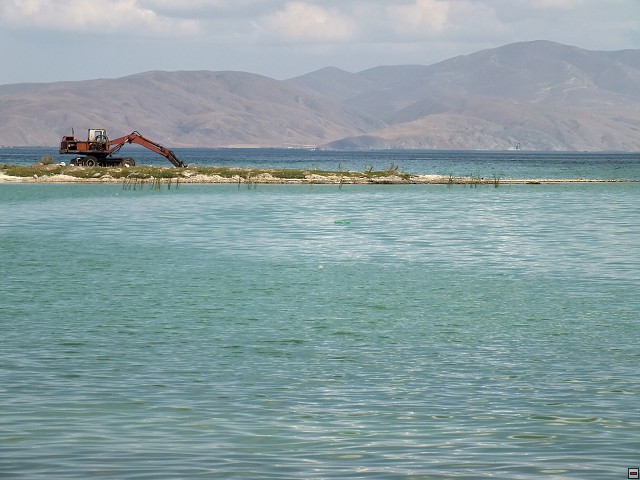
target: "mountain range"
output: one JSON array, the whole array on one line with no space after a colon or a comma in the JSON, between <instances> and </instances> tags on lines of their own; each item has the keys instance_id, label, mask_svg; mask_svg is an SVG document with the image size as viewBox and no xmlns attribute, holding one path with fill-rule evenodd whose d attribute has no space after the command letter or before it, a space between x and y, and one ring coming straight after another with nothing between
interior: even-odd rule
<instances>
[{"instance_id":1,"label":"mountain range","mask_svg":"<svg viewBox=\"0 0 640 480\"><path fill-rule=\"evenodd\" d=\"M343 150L362 149L447 149L615 151L640 151L640 50L593 51L542 40L512 44L446 60L432 65L379 66L355 74L332 66L284 81L246 72L213 71L147 72L121 78L39 84L0 84L0 146L54 146L74 129L81 138L87 128L108 128L112 138L135 130L165 145L175 147L314 147Z\"/></svg>"}]
</instances>

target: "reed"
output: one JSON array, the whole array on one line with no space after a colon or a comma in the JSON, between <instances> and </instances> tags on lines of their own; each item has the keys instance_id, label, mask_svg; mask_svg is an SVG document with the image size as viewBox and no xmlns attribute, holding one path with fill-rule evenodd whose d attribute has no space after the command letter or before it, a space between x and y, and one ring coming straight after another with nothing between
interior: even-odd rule
<instances>
[{"instance_id":1,"label":"reed","mask_svg":"<svg viewBox=\"0 0 640 480\"><path fill-rule=\"evenodd\" d=\"M254 189L254 191L257 187L257 184L253 179L252 171L250 169L246 174L245 178L245 182L248 190Z\"/></svg>"},{"instance_id":2,"label":"reed","mask_svg":"<svg viewBox=\"0 0 640 480\"><path fill-rule=\"evenodd\" d=\"M123 178L122 186L123 190L143 190L145 185L149 186L151 190L160 191L165 184L170 191L173 180L172 178L150 177L152 178L141 178L136 175L131 175ZM176 179L175 189L179 189L179 178Z\"/></svg>"},{"instance_id":3,"label":"reed","mask_svg":"<svg viewBox=\"0 0 640 480\"><path fill-rule=\"evenodd\" d=\"M123 190L135 190L139 187L141 189L143 188L143 184L142 181L143 180L136 176L131 175L133 176L125 177L123 178L123 182L122 186Z\"/></svg>"},{"instance_id":4,"label":"reed","mask_svg":"<svg viewBox=\"0 0 640 480\"><path fill-rule=\"evenodd\" d=\"M495 188L498 188L500 184L500 175L495 173L493 175L493 184Z\"/></svg>"},{"instance_id":5,"label":"reed","mask_svg":"<svg viewBox=\"0 0 640 480\"><path fill-rule=\"evenodd\" d=\"M469 183L470 187L475 188L476 188L483 183L483 178L480 176L476 174L470 176L470 180Z\"/></svg>"},{"instance_id":6,"label":"reed","mask_svg":"<svg viewBox=\"0 0 640 480\"><path fill-rule=\"evenodd\" d=\"M451 187L454 183L454 178L452 174L449 174L449 176L447 182L447 188L451 188Z\"/></svg>"}]
</instances>

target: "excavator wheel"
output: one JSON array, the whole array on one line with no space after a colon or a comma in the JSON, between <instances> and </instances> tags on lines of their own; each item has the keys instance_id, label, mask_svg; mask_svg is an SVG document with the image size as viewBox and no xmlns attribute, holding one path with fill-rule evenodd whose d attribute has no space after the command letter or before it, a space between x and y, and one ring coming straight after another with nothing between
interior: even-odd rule
<instances>
[{"instance_id":1,"label":"excavator wheel","mask_svg":"<svg viewBox=\"0 0 640 480\"><path fill-rule=\"evenodd\" d=\"M97 164L97 160L95 157L89 156L84 159L84 165L88 167L95 167Z\"/></svg>"},{"instance_id":2,"label":"excavator wheel","mask_svg":"<svg viewBox=\"0 0 640 480\"><path fill-rule=\"evenodd\" d=\"M135 162L134 159L127 157L122 160L120 164L123 167L131 167L135 166Z\"/></svg>"}]
</instances>

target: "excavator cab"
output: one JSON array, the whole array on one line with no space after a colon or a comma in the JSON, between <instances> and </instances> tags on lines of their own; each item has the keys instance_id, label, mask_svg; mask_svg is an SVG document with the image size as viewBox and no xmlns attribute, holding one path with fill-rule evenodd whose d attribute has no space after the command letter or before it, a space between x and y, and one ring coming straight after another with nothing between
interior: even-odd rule
<instances>
[{"instance_id":1,"label":"excavator cab","mask_svg":"<svg viewBox=\"0 0 640 480\"><path fill-rule=\"evenodd\" d=\"M88 129L88 141L90 142L103 143L107 143L108 141L107 131L104 129Z\"/></svg>"}]
</instances>

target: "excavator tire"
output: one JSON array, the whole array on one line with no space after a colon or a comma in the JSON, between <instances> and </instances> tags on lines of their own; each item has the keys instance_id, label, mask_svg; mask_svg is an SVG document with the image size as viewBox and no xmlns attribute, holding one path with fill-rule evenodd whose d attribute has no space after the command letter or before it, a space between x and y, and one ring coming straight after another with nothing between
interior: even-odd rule
<instances>
[{"instance_id":1,"label":"excavator tire","mask_svg":"<svg viewBox=\"0 0 640 480\"><path fill-rule=\"evenodd\" d=\"M127 157L125 158L123 158L120 164L120 166L125 167L131 167L135 166L135 162L134 159Z\"/></svg>"},{"instance_id":2,"label":"excavator tire","mask_svg":"<svg viewBox=\"0 0 640 480\"><path fill-rule=\"evenodd\" d=\"M88 167L95 167L97 164L97 160L95 157L89 156L84 159L84 165Z\"/></svg>"}]
</instances>

